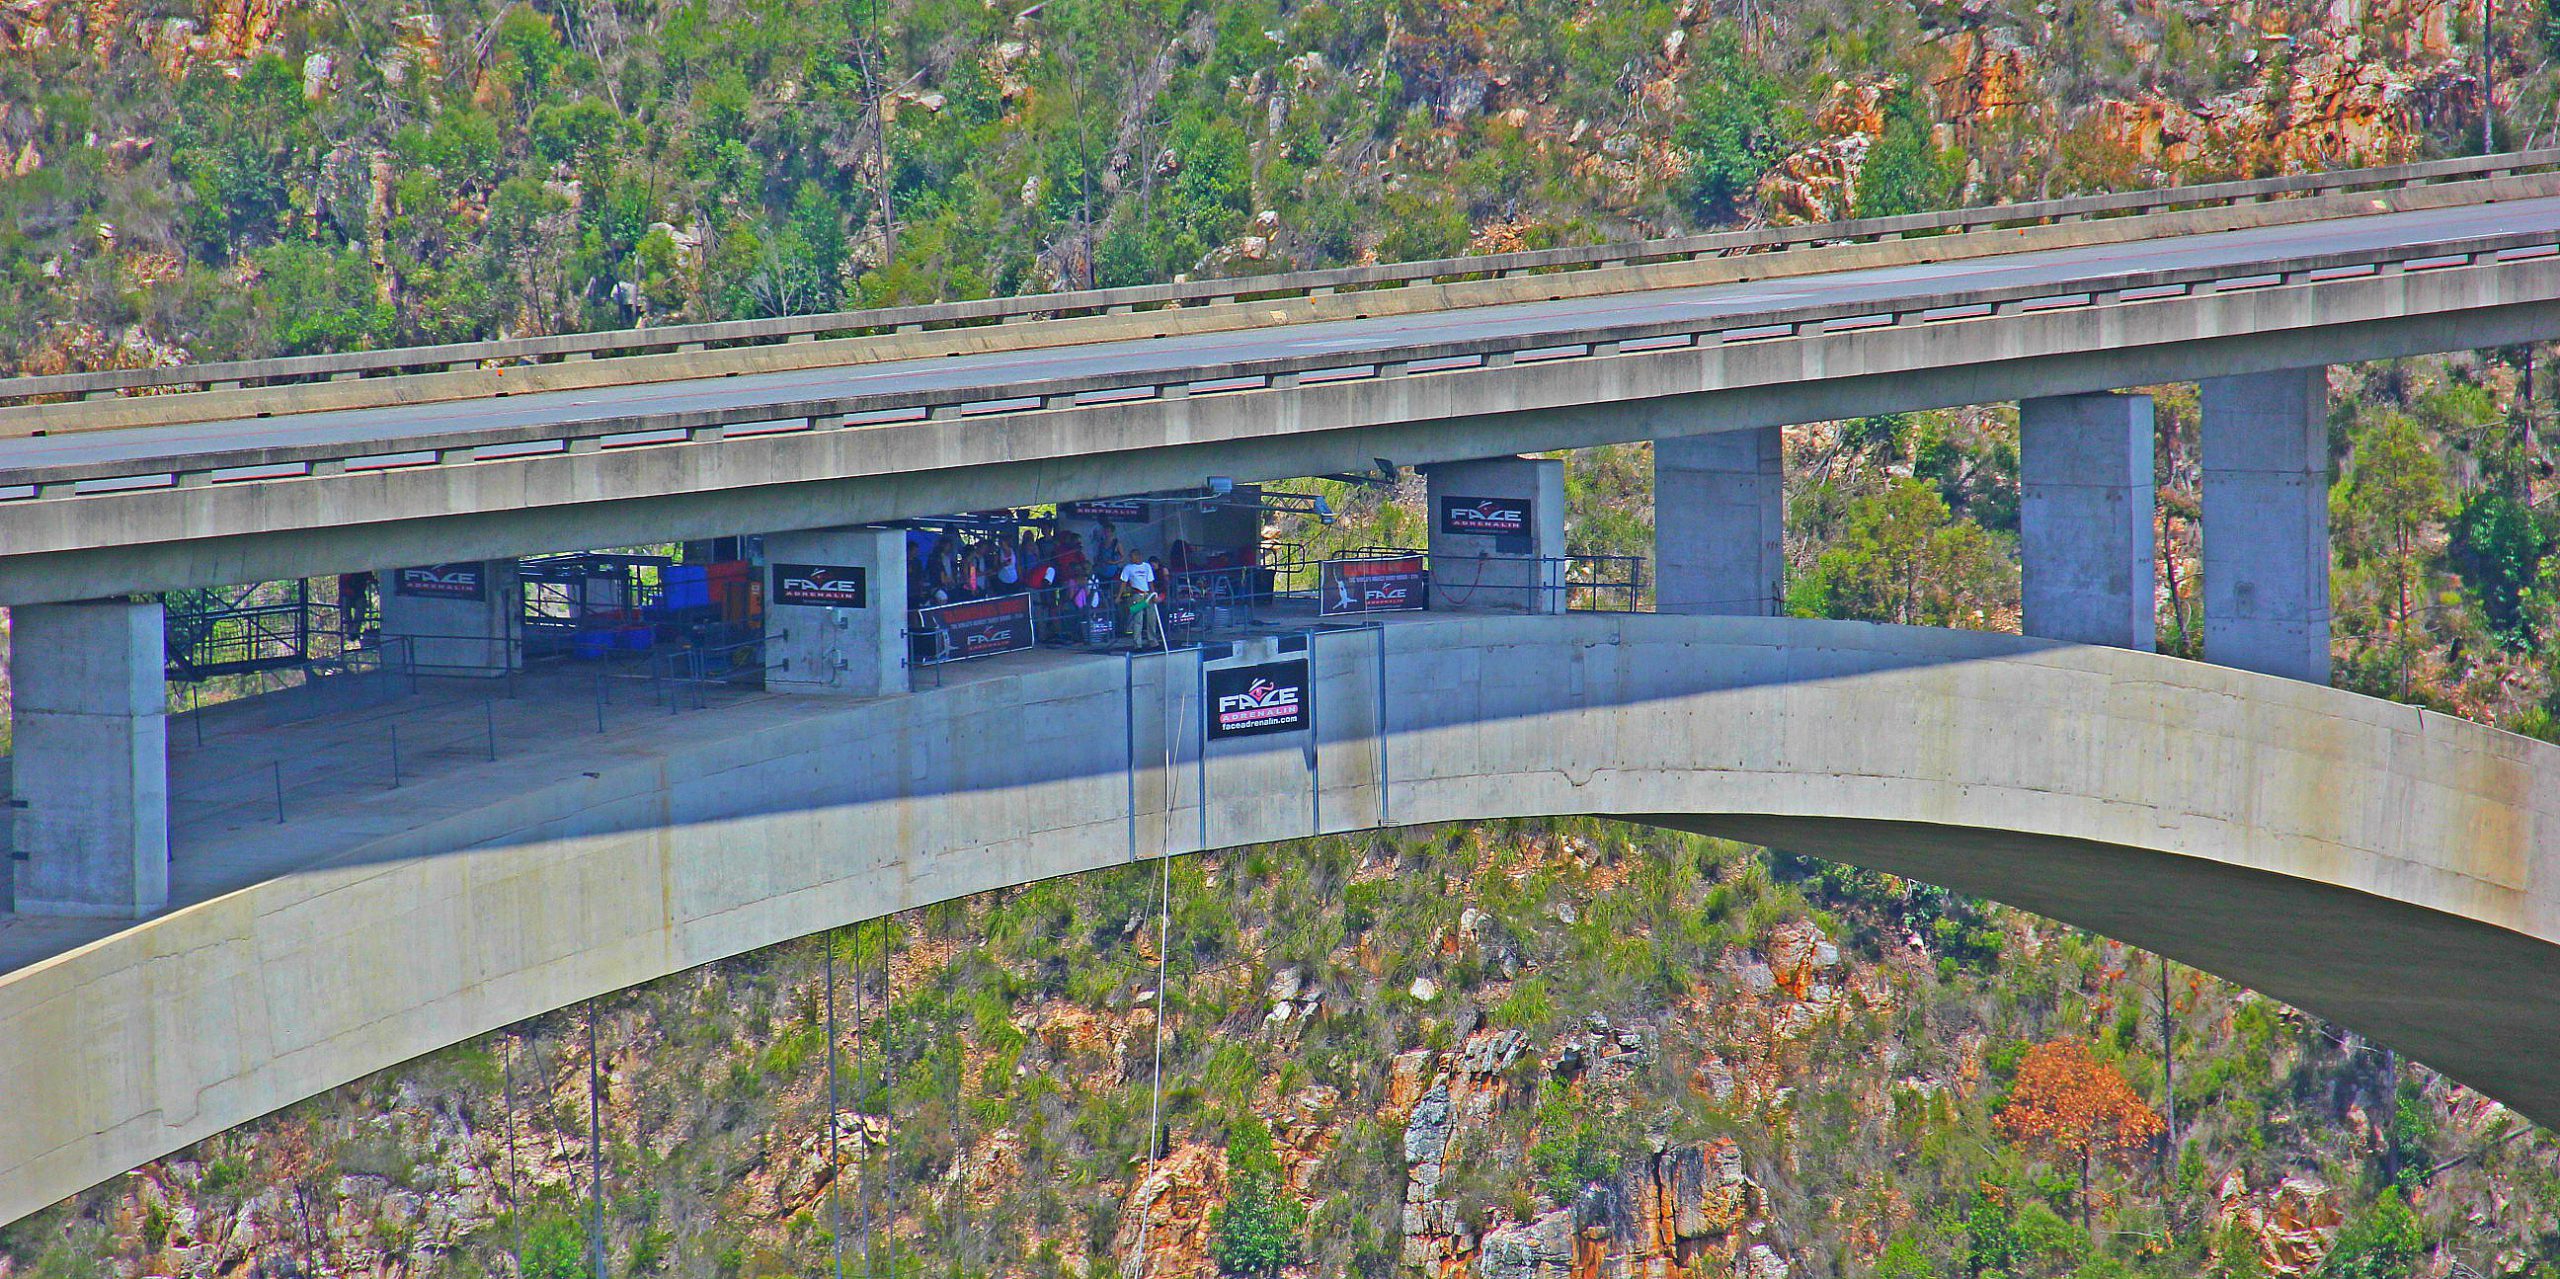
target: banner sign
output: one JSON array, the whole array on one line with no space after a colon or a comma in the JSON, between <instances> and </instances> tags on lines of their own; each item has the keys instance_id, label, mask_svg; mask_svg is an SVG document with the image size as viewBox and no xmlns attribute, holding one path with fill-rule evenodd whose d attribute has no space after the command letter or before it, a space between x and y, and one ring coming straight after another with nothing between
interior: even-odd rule
<instances>
[{"instance_id":1,"label":"banner sign","mask_svg":"<svg viewBox=\"0 0 2560 1279\"><path fill-rule=\"evenodd\" d=\"M1163 603L1162 621L1169 630L1186 630L1200 626L1203 619L1203 606L1196 597L1184 597L1179 599L1169 600Z\"/></svg>"},{"instance_id":2,"label":"banner sign","mask_svg":"<svg viewBox=\"0 0 2560 1279\"><path fill-rule=\"evenodd\" d=\"M775 604L832 607L867 608L867 571L864 567L777 562L773 566L774 582L772 600Z\"/></svg>"},{"instance_id":3,"label":"banner sign","mask_svg":"<svg viewBox=\"0 0 2560 1279\"><path fill-rule=\"evenodd\" d=\"M1151 506L1138 498L1105 500L1069 502L1058 505L1058 514L1063 519L1074 519L1108 521L1115 524L1146 523L1151 520Z\"/></svg>"},{"instance_id":4,"label":"banner sign","mask_svg":"<svg viewBox=\"0 0 2560 1279\"><path fill-rule=\"evenodd\" d=\"M939 631L947 637L948 647L944 660L956 660L1028 650L1035 646L1031 595L1023 594L953 604L921 610L922 629Z\"/></svg>"},{"instance_id":5,"label":"banner sign","mask_svg":"<svg viewBox=\"0 0 2560 1279\"><path fill-rule=\"evenodd\" d=\"M478 601L485 598L486 588L485 566L479 562L457 562L397 569L394 579L394 591L400 596Z\"/></svg>"},{"instance_id":6,"label":"banner sign","mask_svg":"<svg viewBox=\"0 0 2560 1279\"><path fill-rule=\"evenodd\" d=\"M1440 527L1444 534L1511 536L1527 534L1531 527L1532 500L1526 498L1488 498L1445 496L1440 499Z\"/></svg>"},{"instance_id":7,"label":"banner sign","mask_svg":"<svg viewBox=\"0 0 2560 1279\"><path fill-rule=\"evenodd\" d=\"M1428 574L1422 554L1395 557L1321 561L1319 568L1319 614L1326 616L1426 609L1428 602Z\"/></svg>"},{"instance_id":8,"label":"banner sign","mask_svg":"<svg viewBox=\"0 0 2560 1279\"><path fill-rule=\"evenodd\" d=\"M1206 671L1208 720L1206 731L1209 740L1295 731L1311 725L1312 697L1308 659L1301 658Z\"/></svg>"}]
</instances>

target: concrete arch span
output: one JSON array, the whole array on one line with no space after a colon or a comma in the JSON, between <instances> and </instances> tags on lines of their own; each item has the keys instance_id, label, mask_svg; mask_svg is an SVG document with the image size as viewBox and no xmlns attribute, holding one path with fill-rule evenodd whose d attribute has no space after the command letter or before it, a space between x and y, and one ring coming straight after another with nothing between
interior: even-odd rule
<instances>
[{"instance_id":1,"label":"concrete arch span","mask_svg":"<svg viewBox=\"0 0 2560 1279\"><path fill-rule=\"evenodd\" d=\"M2549 1125L2560 1118L2560 748L2352 694L2157 656L1976 633L1765 619L1589 616L1429 621L1314 637L1315 731L1201 743L1197 655L1061 662L719 736L681 737L566 783L500 794L433 824L372 839L332 863L161 917L0 979L0 1221L18 1217L151 1158L350 1079L540 1012L779 941L936 900L1155 856L1386 825L1549 815L1612 816L1775 844L1930 880L2092 927L2230 976L2396 1046Z\"/></svg>"}]
</instances>

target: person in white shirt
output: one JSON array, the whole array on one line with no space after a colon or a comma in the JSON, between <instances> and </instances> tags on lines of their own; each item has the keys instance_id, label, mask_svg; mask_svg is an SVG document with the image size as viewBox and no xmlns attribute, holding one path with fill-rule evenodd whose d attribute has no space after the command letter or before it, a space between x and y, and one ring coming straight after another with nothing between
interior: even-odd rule
<instances>
[{"instance_id":1,"label":"person in white shirt","mask_svg":"<svg viewBox=\"0 0 2560 1279\"><path fill-rule=\"evenodd\" d=\"M1134 558L1121 570L1119 579L1128 592L1132 624L1132 643L1137 648L1164 647L1165 642L1156 590L1157 568L1152 560Z\"/></svg>"}]
</instances>

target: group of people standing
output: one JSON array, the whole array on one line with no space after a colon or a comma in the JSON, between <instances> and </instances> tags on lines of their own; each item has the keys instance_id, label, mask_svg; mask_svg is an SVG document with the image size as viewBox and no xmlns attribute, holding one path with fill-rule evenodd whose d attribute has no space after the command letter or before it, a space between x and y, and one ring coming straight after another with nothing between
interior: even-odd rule
<instances>
[{"instance_id":1,"label":"group of people standing","mask_svg":"<svg viewBox=\"0 0 2560 1279\"><path fill-rule=\"evenodd\" d=\"M1110 521L1096 521L1085 535L1051 522L978 534L908 530L909 607L921 609L971 600L1030 593L1057 633L1059 622L1072 625L1069 633L1094 635L1097 620L1108 620L1110 636L1126 636L1137 648L1164 646L1163 602L1174 581L1163 560L1126 547ZM1185 544L1177 541L1167 551L1179 562L1187 557Z\"/></svg>"}]
</instances>

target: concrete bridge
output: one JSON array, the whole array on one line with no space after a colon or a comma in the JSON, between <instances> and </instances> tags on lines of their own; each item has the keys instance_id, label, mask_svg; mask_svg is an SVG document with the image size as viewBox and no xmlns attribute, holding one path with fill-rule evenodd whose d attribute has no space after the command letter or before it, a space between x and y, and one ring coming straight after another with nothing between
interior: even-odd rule
<instances>
[{"instance_id":1,"label":"concrete bridge","mask_svg":"<svg viewBox=\"0 0 2560 1279\"><path fill-rule=\"evenodd\" d=\"M1268 637L1227 656L1035 657L946 688L879 700L782 699L788 713L697 717L650 743L460 769L442 797L371 787L293 826L344 834L343 853L0 976L0 1221L16 1217L153 1157L366 1073L549 1009L833 926L998 887L1167 855L1380 826L1569 814L1629 819L1818 853L1994 898L2157 950L2356 1028L2548 1123L2560 1120L2560 1002L2560 747L2310 684L2146 654L1980 633L1772 619L1590 615L1436 620L1300 638L1312 663L1313 730L1203 743L1202 672L1290 656Z\"/></svg>"},{"instance_id":2,"label":"concrete bridge","mask_svg":"<svg viewBox=\"0 0 2560 1279\"><path fill-rule=\"evenodd\" d=\"M2551 749L2488 729L2328 690L2326 364L2560 337L2560 153L1631 246L723 326L0 383L0 400L71 392L114 397L0 409L0 602L13 606L12 913L0 919L0 1221L317 1090L531 1014L751 948L932 900L1133 859L1372 826L1557 813L1619 816L1826 854L2007 901L2178 956L2388 1041L2548 1123L2560 1118L2555 1037ZM518 555L760 532L770 559L867 572L876 606L769 608L772 696L653 732L561 742L441 789L336 794L272 832L173 816L168 732L158 591L352 571L466 565L467 595L384 600L384 628L509 666ZM1489 580L1563 553L1561 464L1520 452L1655 441L1658 592L1663 618L1507 617L1312 634L1317 723L1284 735L1202 743L1202 667L1287 659L1266 633L1241 652L987 667L945 689L909 695L900 535L859 525L942 512L1420 464L1433 492L1518 504L1524 528L1505 539L1434 525L1432 558ZM2021 401L2023 628L2032 639L1770 620L1781 589L1781 424L2010 398ZM2207 666L2154 657L2151 404L2119 387L2202 382Z\"/></svg>"}]
</instances>

